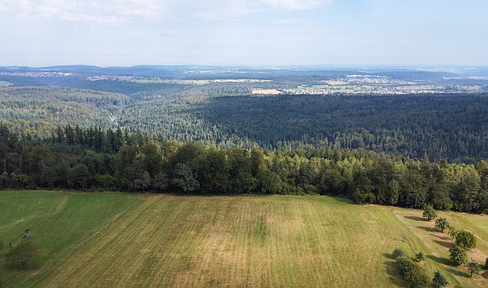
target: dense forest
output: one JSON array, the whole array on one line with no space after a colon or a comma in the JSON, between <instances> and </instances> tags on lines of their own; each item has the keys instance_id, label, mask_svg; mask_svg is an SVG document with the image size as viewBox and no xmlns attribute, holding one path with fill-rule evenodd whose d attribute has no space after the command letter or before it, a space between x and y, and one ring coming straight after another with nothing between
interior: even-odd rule
<instances>
[{"instance_id":1,"label":"dense forest","mask_svg":"<svg viewBox=\"0 0 488 288\"><path fill-rule=\"evenodd\" d=\"M193 95L189 96L182 95L195 89L212 89L217 86L170 84L157 84L159 88L153 91L145 83L146 89L128 95L76 88L42 87L0 88L0 118L19 135L20 130L30 133L31 137L46 137L59 125L78 125L82 128L97 127L104 129L121 129L130 133L142 132L152 134L157 138L204 144L225 148L237 148L250 149L257 146L274 151L282 149L359 149L402 156L418 160L427 155L433 161L444 159L451 163L475 163L488 157L488 94L441 94L378 96L366 95L292 95L260 96L244 94ZM224 89L247 89L244 84L234 84ZM159 93L162 85L167 85L166 95ZM176 86L189 86L190 91L182 90ZM172 94L173 89L180 91L178 95ZM111 82L95 81L106 85Z\"/></svg>"},{"instance_id":2,"label":"dense forest","mask_svg":"<svg viewBox=\"0 0 488 288\"><path fill-rule=\"evenodd\" d=\"M3 163L0 185L1 189L33 189L37 187L104 190L145 191L208 195L265 194L324 194L348 197L359 203L374 203L419 208L431 204L435 209L461 211L475 213L488 213L488 163L482 159L474 165L450 164L444 159L437 163L430 162L428 158L414 160L401 155L378 153L361 149L288 149L286 145L275 151L259 149L222 148L210 145L206 146L169 140L140 132L130 133L120 130L93 128L83 129L78 126L58 126L49 136L42 138L32 138L28 132L21 131L19 135L0 122L0 158Z\"/></svg>"}]
</instances>

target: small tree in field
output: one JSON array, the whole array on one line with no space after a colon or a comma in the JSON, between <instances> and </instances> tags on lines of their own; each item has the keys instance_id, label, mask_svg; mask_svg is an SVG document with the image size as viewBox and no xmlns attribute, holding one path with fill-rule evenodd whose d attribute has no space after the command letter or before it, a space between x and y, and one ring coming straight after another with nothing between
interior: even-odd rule
<instances>
[{"instance_id":1,"label":"small tree in field","mask_svg":"<svg viewBox=\"0 0 488 288\"><path fill-rule=\"evenodd\" d=\"M468 263L468 269L470 272L471 273L470 276L471 277L474 275L480 275L482 270L480 265L475 261Z\"/></svg>"},{"instance_id":2,"label":"small tree in field","mask_svg":"<svg viewBox=\"0 0 488 288\"><path fill-rule=\"evenodd\" d=\"M423 216L425 219L426 217L429 222L437 217L437 213L433 208L433 207L429 205L424 209Z\"/></svg>"},{"instance_id":3,"label":"small tree in field","mask_svg":"<svg viewBox=\"0 0 488 288\"><path fill-rule=\"evenodd\" d=\"M451 226L452 227L447 228L449 229L448 233L452 240L453 240L457 237L456 236L459 232L456 228Z\"/></svg>"},{"instance_id":4,"label":"small tree in field","mask_svg":"<svg viewBox=\"0 0 488 288\"><path fill-rule=\"evenodd\" d=\"M476 248L477 244L477 242L476 238L471 232L465 231L460 231L456 236L456 238L455 243L460 247L466 249Z\"/></svg>"},{"instance_id":5,"label":"small tree in field","mask_svg":"<svg viewBox=\"0 0 488 288\"><path fill-rule=\"evenodd\" d=\"M449 284L444 276L438 271L434 273L433 284L434 287L438 288L442 287L446 287Z\"/></svg>"},{"instance_id":6,"label":"small tree in field","mask_svg":"<svg viewBox=\"0 0 488 288\"><path fill-rule=\"evenodd\" d=\"M416 259L418 262L425 261L425 257L423 253L424 252L418 252L420 253L416 254Z\"/></svg>"},{"instance_id":7,"label":"small tree in field","mask_svg":"<svg viewBox=\"0 0 488 288\"><path fill-rule=\"evenodd\" d=\"M404 252L402 249L398 248L396 248L395 250L394 248L393 254L392 254L395 259L397 259L399 257L403 257L405 253Z\"/></svg>"},{"instance_id":8,"label":"small tree in field","mask_svg":"<svg viewBox=\"0 0 488 288\"><path fill-rule=\"evenodd\" d=\"M37 260L40 254L36 246L32 242L31 240L27 239L23 239L16 245L11 248L6 254L6 262L12 265L19 266L21 267L21 270L24 270L27 265Z\"/></svg>"},{"instance_id":9,"label":"small tree in field","mask_svg":"<svg viewBox=\"0 0 488 288\"><path fill-rule=\"evenodd\" d=\"M464 264L468 262L466 251L466 250L460 247L456 246L450 249L449 248L450 254L450 258L453 263L457 266Z\"/></svg>"},{"instance_id":10,"label":"small tree in field","mask_svg":"<svg viewBox=\"0 0 488 288\"><path fill-rule=\"evenodd\" d=\"M435 228L439 231L443 233L445 229L446 229L450 228L450 224L447 222L446 218L439 218L435 220Z\"/></svg>"}]
</instances>

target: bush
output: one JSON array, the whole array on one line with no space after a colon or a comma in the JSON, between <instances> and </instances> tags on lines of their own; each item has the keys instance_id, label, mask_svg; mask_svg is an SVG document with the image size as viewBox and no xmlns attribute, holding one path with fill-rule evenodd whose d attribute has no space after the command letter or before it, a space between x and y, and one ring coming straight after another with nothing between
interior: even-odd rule
<instances>
[{"instance_id":1,"label":"bush","mask_svg":"<svg viewBox=\"0 0 488 288\"><path fill-rule=\"evenodd\" d=\"M0 251L3 250L4 246L3 240L2 242L0 239Z\"/></svg>"},{"instance_id":2,"label":"bush","mask_svg":"<svg viewBox=\"0 0 488 288\"><path fill-rule=\"evenodd\" d=\"M476 248L477 244L477 241L475 236L471 233L467 231L462 231L458 233L457 233L455 241L456 245L457 245L462 248L467 249Z\"/></svg>"},{"instance_id":3,"label":"bush","mask_svg":"<svg viewBox=\"0 0 488 288\"><path fill-rule=\"evenodd\" d=\"M460 266L458 265L464 264L468 262L466 251L466 250L458 246L455 247L450 249L449 248L450 253L450 257L451 261L456 265L454 266Z\"/></svg>"},{"instance_id":4,"label":"bush","mask_svg":"<svg viewBox=\"0 0 488 288\"><path fill-rule=\"evenodd\" d=\"M433 208L433 207L429 205L424 209L423 216L425 219L426 217L429 222L437 217L437 213Z\"/></svg>"},{"instance_id":5,"label":"bush","mask_svg":"<svg viewBox=\"0 0 488 288\"><path fill-rule=\"evenodd\" d=\"M38 259L40 254L36 246L32 242L31 240L27 239L23 239L16 245L9 250L6 255L6 262L12 265L16 266L20 266L21 270L23 270L29 264L34 262Z\"/></svg>"},{"instance_id":6,"label":"bush","mask_svg":"<svg viewBox=\"0 0 488 288\"><path fill-rule=\"evenodd\" d=\"M482 270L480 265L475 261L472 262L468 264L468 269L470 272L471 273L470 276L471 277L474 275L480 275Z\"/></svg>"},{"instance_id":7,"label":"bush","mask_svg":"<svg viewBox=\"0 0 488 288\"><path fill-rule=\"evenodd\" d=\"M405 254L403 250L399 248L395 248L397 249L394 249L393 254L392 254L395 259L397 259L399 257L403 257Z\"/></svg>"},{"instance_id":8,"label":"bush","mask_svg":"<svg viewBox=\"0 0 488 288\"><path fill-rule=\"evenodd\" d=\"M443 233L446 228L447 230L450 226L451 225L447 222L446 218L439 218L435 220L435 228L439 231Z\"/></svg>"},{"instance_id":9,"label":"bush","mask_svg":"<svg viewBox=\"0 0 488 288\"><path fill-rule=\"evenodd\" d=\"M398 265L400 273L409 288L425 288L429 287L430 282L428 277L425 272L418 264L414 262L410 259L406 257L402 256L397 258L396 261Z\"/></svg>"},{"instance_id":10,"label":"bush","mask_svg":"<svg viewBox=\"0 0 488 288\"><path fill-rule=\"evenodd\" d=\"M438 288L442 287L446 287L449 284L444 276L438 271L434 273L433 284L434 287Z\"/></svg>"},{"instance_id":11,"label":"bush","mask_svg":"<svg viewBox=\"0 0 488 288\"><path fill-rule=\"evenodd\" d=\"M448 233L451 238L452 239L454 240L459 232L455 227L451 227L447 228L449 229Z\"/></svg>"},{"instance_id":12,"label":"bush","mask_svg":"<svg viewBox=\"0 0 488 288\"><path fill-rule=\"evenodd\" d=\"M485 262L485 269L488 270L488 257Z\"/></svg>"},{"instance_id":13,"label":"bush","mask_svg":"<svg viewBox=\"0 0 488 288\"><path fill-rule=\"evenodd\" d=\"M425 259L423 252L418 252L420 253L416 254L416 260L419 262L426 260Z\"/></svg>"}]
</instances>

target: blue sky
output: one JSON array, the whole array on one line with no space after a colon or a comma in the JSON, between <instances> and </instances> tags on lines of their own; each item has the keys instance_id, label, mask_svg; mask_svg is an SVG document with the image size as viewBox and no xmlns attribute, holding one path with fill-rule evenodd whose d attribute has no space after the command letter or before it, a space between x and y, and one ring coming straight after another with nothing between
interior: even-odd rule
<instances>
[{"instance_id":1,"label":"blue sky","mask_svg":"<svg viewBox=\"0 0 488 288\"><path fill-rule=\"evenodd\" d=\"M488 66L488 0L478 0L272 0L103 0L0 0L0 66L20 65L37 66L76 64L107 66L148 64L153 65L182 65L186 64L205 65L284 66L307 65L397 65L452 66Z\"/></svg>"}]
</instances>

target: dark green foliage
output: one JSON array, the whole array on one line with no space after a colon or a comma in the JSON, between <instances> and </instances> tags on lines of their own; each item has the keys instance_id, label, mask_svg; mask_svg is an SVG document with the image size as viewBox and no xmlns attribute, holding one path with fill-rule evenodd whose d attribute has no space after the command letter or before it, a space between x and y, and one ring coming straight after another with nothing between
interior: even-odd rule
<instances>
[{"instance_id":1,"label":"dark green foliage","mask_svg":"<svg viewBox=\"0 0 488 288\"><path fill-rule=\"evenodd\" d=\"M488 257L485 262L485 269L488 270Z\"/></svg>"},{"instance_id":2,"label":"dark green foliage","mask_svg":"<svg viewBox=\"0 0 488 288\"><path fill-rule=\"evenodd\" d=\"M424 208L423 217L426 218L429 222L437 217L437 213L433 208L431 205L427 205L425 209Z\"/></svg>"},{"instance_id":3,"label":"dark green foliage","mask_svg":"<svg viewBox=\"0 0 488 288\"><path fill-rule=\"evenodd\" d=\"M74 167L68 170L67 181L68 185L73 188L87 188L89 184L90 184L92 179L92 175L89 170L87 166L83 164L79 164Z\"/></svg>"},{"instance_id":4,"label":"dark green foliage","mask_svg":"<svg viewBox=\"0 0 488 288\"><path fill-rule=\"evenodd\" d=\"M455 243L460 247L466 249L476 248L477 244L477 242L476 238L471 232L465 231L460 231L456 236Z\"/></svg>"},{"instance_id":5,"label":"dark green foliage","mask_svg":"<svg viewBox=\"0 0 488 288\"><path fill-rule=\"evenodd\" d=\"M262 169L264 170L259 171L256 177L257 179L257 188L258 193L269 194L279 194L282 190L282 185L283 185L282 181L277 174L267 169Z\"/></svg>"},{"instance_id":6,"label":"dark green foliage","mask_svg":"<svg viewBox=\"0 0 488 288\"><path fill-rule=\"evenodd\" d=\"M446 218L437 218L435 222L435 228L439 231L443 233L445 230L446 229L450 228L450 226L449 222L447 222Z\"/></svg>"},{"instance_id":7,"label":"dark green foliage","mask_svg":"<svg viewBox=\"0 0 488 288\"><path fill-rule=\"evenodd\" d=\"M396 258L396 262L398 266L400 274L403 278L409 288L425 288L429 287L430 282L428 277L425 272L418 264L414 262L410 259L404 256Z\"/></svg>"},{"instance_id":8,"label":"dark green foliage","mask_svg":"<svg viewBox=\"0 0 488 288\"><path fill-rule=\"evenodd\" d=\"M470 277L472 277L474 275L480 275L481 273L481 265L480 265L475 261L468 263L468 269L470 273Z\"/></svg>"},{"instance_id":9,"label":"dark green foliage","mask_svg":"<svg viewBox=\"0 0 488 288\"><path fill-rule=\"evenodd\" d=\"M0 239L0 251L3 250L4 246L3 240L2 242Z\"/></svg>"},{"instance_id":10,"label":"dark green foliage","mask_svg":"<svg viewBox=\"0 0 488 288\"><path fill-rule=\"evenodd\" d=\"M466 255L466 250L458 246L456 246L454 247L449 249L450 253L450 258L454 265L457 266L464 264L468 262L467 253Z\"/></svg>"},{"instance_id":11,"label":"dark green foliage","mask_svg":"<svg viewBox=\"0 0 488 288\"><path fill-rule=\"evenodd\" d=\"M487 191L483 191L488 174L488 165L481 161L476 166L451 164L446 161L432 163L426 158L417 161L400 156L379 154L374 152L325 148L321 149L291 149L284 147L277 151L270 151L257 148L250 150L238 148L223 148L213 145L208 146L191 143L182 143L159 138L155 135L108 130L99 128L57 127L44 139L38 138L34 139L22 131L18 137L0 122L0 157L5 160L5 170L0 175L0 189L34 188L38 187L83 188L135 191L174 192L209 195L231 195L251 193L266 194L324 194L341 196L353 199L358 203L373 203L417 208L432 205L443 208L468 209L472 212L481 212L488 209L488 199L483 198ZM456 194L463 181L467 183L471 176L482 181L476 197L468 201Z\"/></svg>"},{"instance_id":12,"label":"dark green foliage","mask_svg":"<svg viewBox=\"0 0 488 288\"><path fill-rule=\"evenodd\" d=\"M394 250L392 254L392 255L396 260L398 257L402 257L406 255L405 254L403 250L399 248L398 248L394 249Z\"/></svg>"},{"instance_id":13,"label":"dark green foliage","mask_svg":"<svg viewBox=\"0 0 488 288\"><path fill-rule=\"evenodd\" d=\"M194 178L193 173L190 167L183 163L178 163L175 168L174 172L174 176L172 180L171 181L172 184L186 193L190 193L196 190L200 187L200 183Z\"/></svg>"},{"instance_id":14,"label":"dark green foliage","mask_svg":"<svg viewBox=\"0 0 488 288\"><path fill-rule=\"evenodd\" d=\"M437 288L444 287L445 287L449 284L444 276L438 271L434 273L433 282L433 286Z\"/></svg>"},{"instance_id":15,"label":"dark green foliage","mask_svg":"<svg viewBox=\"0 0 488 288\"><path fill-rule=\"evenodd\" d=\"M34 262L39 258L40 254L39 250L30 239L24 239L14 246L6 253L5 258L7 263L14 266L18 266L22 271L28 265Z\"/></svg>"},{"instance_id":16,"label":"dark green foliage","mask_svg":"<svg viewBox=\"0 0 488 288\"><path fill-rule=\"evenodd\" d=\"M416 258L415 258L418 262L425 261L425 257L423 253L424 252L418 252L420 253L416 254Z\"/></svg>"}]
</instances>

